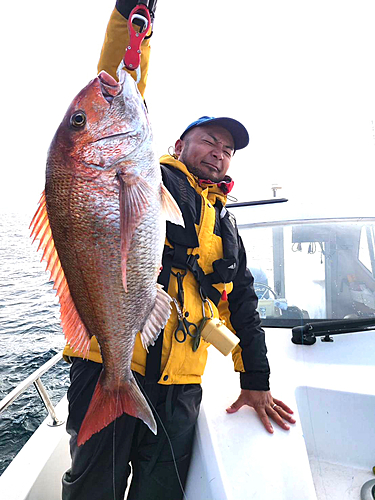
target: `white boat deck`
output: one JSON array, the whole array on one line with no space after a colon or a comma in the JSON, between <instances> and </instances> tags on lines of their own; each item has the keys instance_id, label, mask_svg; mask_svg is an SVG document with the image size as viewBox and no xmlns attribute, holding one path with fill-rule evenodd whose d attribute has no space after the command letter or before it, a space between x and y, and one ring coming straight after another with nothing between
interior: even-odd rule
<instances>
[{"instance_id":1,"label":"white boat deck","mask_svg":"<svg viewBox=\"0 0 375 500\"><path fill-rule=\"evenodd\" d=\"M271 371L271 393L294 410L297 423L287 432L274 425L274 435L267 433L253 410L244 407L234 414L228 415L224 410L238 398L238 374L233 373L231 357L225 358L211 347L208 366L204 378L204 401L199 421L195 459L187 487L188 500L254 499L301 500L341 500L360 499L360 489L364 482L375 478L371 470L375 463L375 358L375 332L335 335L333 343L323 343L319 338L313 346L296 346L291 341L291 330L267 329L266 335Z\"/></svg>"},{"instance_id":2,"label":"white boat deck","mask_svg":"<svg viewBox=\"0 0 375 500\"><path fill-rule=\"evenodd\" d=\"M197 434L193 461L186 488L186 500L288 500L359 500L362 483L375 478L371 470L375 463L375 382L375 332L335 335L333 343L322 343L319 338L314 346L297 346L291 343L291 330L268 329L266 333L271 369L271 393L294 409L297 422L288 433L274 425L275 432L272 436L266 432L254 411L245 407L234 414L227 414L225 409L237 399L239 392L239 375L233 372L231 357L224 357L211 346L209 353L209 361L203 382L204 394ZM44 423L34 434L0 478L1 498L5 500L60 500L61 475L69 466L68 437L65 432L65 426L50 428ZM66 413L67 406L65 398L56 409L59 417Z\"/></svg>"},{"instance_id":3,"label":"white boat deck","mask_svg":"<svg viewBox=\"0 0 375 500\"><path fill-rule=\"evenodd\" d=\"M69 442L69 437L65 429L65 424L57 427L51 427L47 424L52 420L48 416L27 442L0 477L1 500L61 500L61 475L70 467ZM56 407L56 413L60 419L66 419L68 407L67 400L65 396Z\"/></svg>"}]
</instances>

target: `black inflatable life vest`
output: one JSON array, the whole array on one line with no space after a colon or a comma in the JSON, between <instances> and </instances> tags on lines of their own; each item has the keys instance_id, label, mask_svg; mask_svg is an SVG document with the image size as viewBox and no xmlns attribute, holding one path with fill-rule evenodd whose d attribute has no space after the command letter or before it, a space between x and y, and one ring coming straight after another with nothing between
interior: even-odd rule
<instances>
[{"instance_id":1,"label":"black inflatable life vest","mask_svg":"<svg viewBox=\"0 0 375 500\"><path fill-rule=\"evenodd\" d=\"M200 223L202 198L190 184L185 174L169 165L161 165L163 182L178 204L184 218L185 228L167 221L166 236L172 247L165 245L162 262L163 266L158 281L167 291L172 267L179 269L187 269L191 271L200 286L202 295L208 298L217 306L221 298L221 293L212 285L218 283L228 283L234 280L239 264L239 248L237 227L234 216L228 212L218 199L215 204L216 218L214 232L221 237L223 245L223 258L216 260L212 263L213 273L205 274L199 264L199 255L188 254L188 249L200 247L195 225ZM145 378L147 383L157 383L160 377L160 366L164 331L162 331L156 341L154 346L150 346L147 357Z\"/></svg>"}]
</instances>

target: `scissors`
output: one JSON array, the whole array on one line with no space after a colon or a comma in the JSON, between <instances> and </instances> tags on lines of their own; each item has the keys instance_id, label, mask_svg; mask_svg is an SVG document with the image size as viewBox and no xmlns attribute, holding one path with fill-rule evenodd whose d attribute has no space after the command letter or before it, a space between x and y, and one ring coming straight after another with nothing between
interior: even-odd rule
<instances>
[{"instance_id":1,"label":"scissors","mask_svg":"<svg viewBox=\"0 0 375 500\"><path fill-rule=\"evenodd\" d=\"M197 325L187 320L189 313L185 311L185 315L183 314L179 305L175 298L173 300L177 309L178 317L178 325L174 335L177 342L182 343L186 341L188 335L193 338L197 336L198 329ZM195 328L195 332L190 330ZM180 331L182 335L181 339Z\"/></svg>"}]
</instances>

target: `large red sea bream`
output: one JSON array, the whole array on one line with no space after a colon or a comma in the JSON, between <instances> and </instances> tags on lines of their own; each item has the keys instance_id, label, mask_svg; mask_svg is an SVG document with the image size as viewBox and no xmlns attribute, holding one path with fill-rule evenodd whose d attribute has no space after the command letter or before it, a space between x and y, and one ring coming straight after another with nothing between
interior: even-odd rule
<instances>
[{"instance_id":1,"label":"large red sea bream","mask_svg":"<svg viewBox=\"0 0 375 500\"><path fill-rule=\"evenodd\" d=\"M133 376L130 367L136 334L139 330L144 348L152 345L170 316L170 297L157 283L165 236L165 219L183 225L181 213L173 199L162 183L160 167L152 147L152 135L144 104L132 78L127 74L121 84L104 72L100 72L74 99L56 133L48 153L45 190L32 223L32 234L39 240L60 301L62 327L70 346L84 354L88 351L91 337L95 335L100 346L103 363L103 369L78 436L79 446L123 413L140 418L156 433L156 424L152 413Z\"/></svg>"}]
</instances>

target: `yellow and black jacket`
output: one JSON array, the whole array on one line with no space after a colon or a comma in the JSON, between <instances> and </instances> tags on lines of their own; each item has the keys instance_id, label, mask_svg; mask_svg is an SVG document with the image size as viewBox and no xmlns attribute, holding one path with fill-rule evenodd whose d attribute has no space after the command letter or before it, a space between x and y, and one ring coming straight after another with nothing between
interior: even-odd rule
<instances>
[{"instance_id":1,"label":"yellow and black jacket","mask_svg":"<svg viewBox=\"0 0 375 500\"><path fill-rule=\"evenodd\" d=\"M185 221L185 228L167 222L167 231L163 257L163 269L159 281L165 285L171 297L178 298L177 273L183 274L184 308L189 312L188 321L199 325L203 316L200 286L211 302L214 316L223 319L227 327L239 336L240 342L232 354L236 371L240 372L241 389L269 390L269 372L264 335L256 309L258 300L253 287L253 278L246 266L246 254L233 217L225 208L227 187L231 180L218 184L202 181L189 172L185 165L167 154L160 159L164 183L178 203ZM143 348L138 334L136 340L131 368L143 375L155 377L155 359L157 363L156 380L162 384L200 383L206 363L208 343L202 339L197 350L193 351L193 339L188 336L185 342L178 342L174 336L178 323L177 310L173 304L170 319L155 346L150 348L150 355ZM123 55L123 47L127 46L127 21L115 8L109 22L98 69L105 70L114 76L119 62ZM149 40L145 40L142 49L142 75L139 87L143 96L146 84L149 53ZM93 337L88 358L92 361L101 362L100 350L97 341ZM64 351L64 357L80 356L67 345ZM226 289L228 300L222 300L222 292ZM154 373L149 370L152 361ZM206 316L210 312L206 306Z\"/></svg>"}]
</instances>

